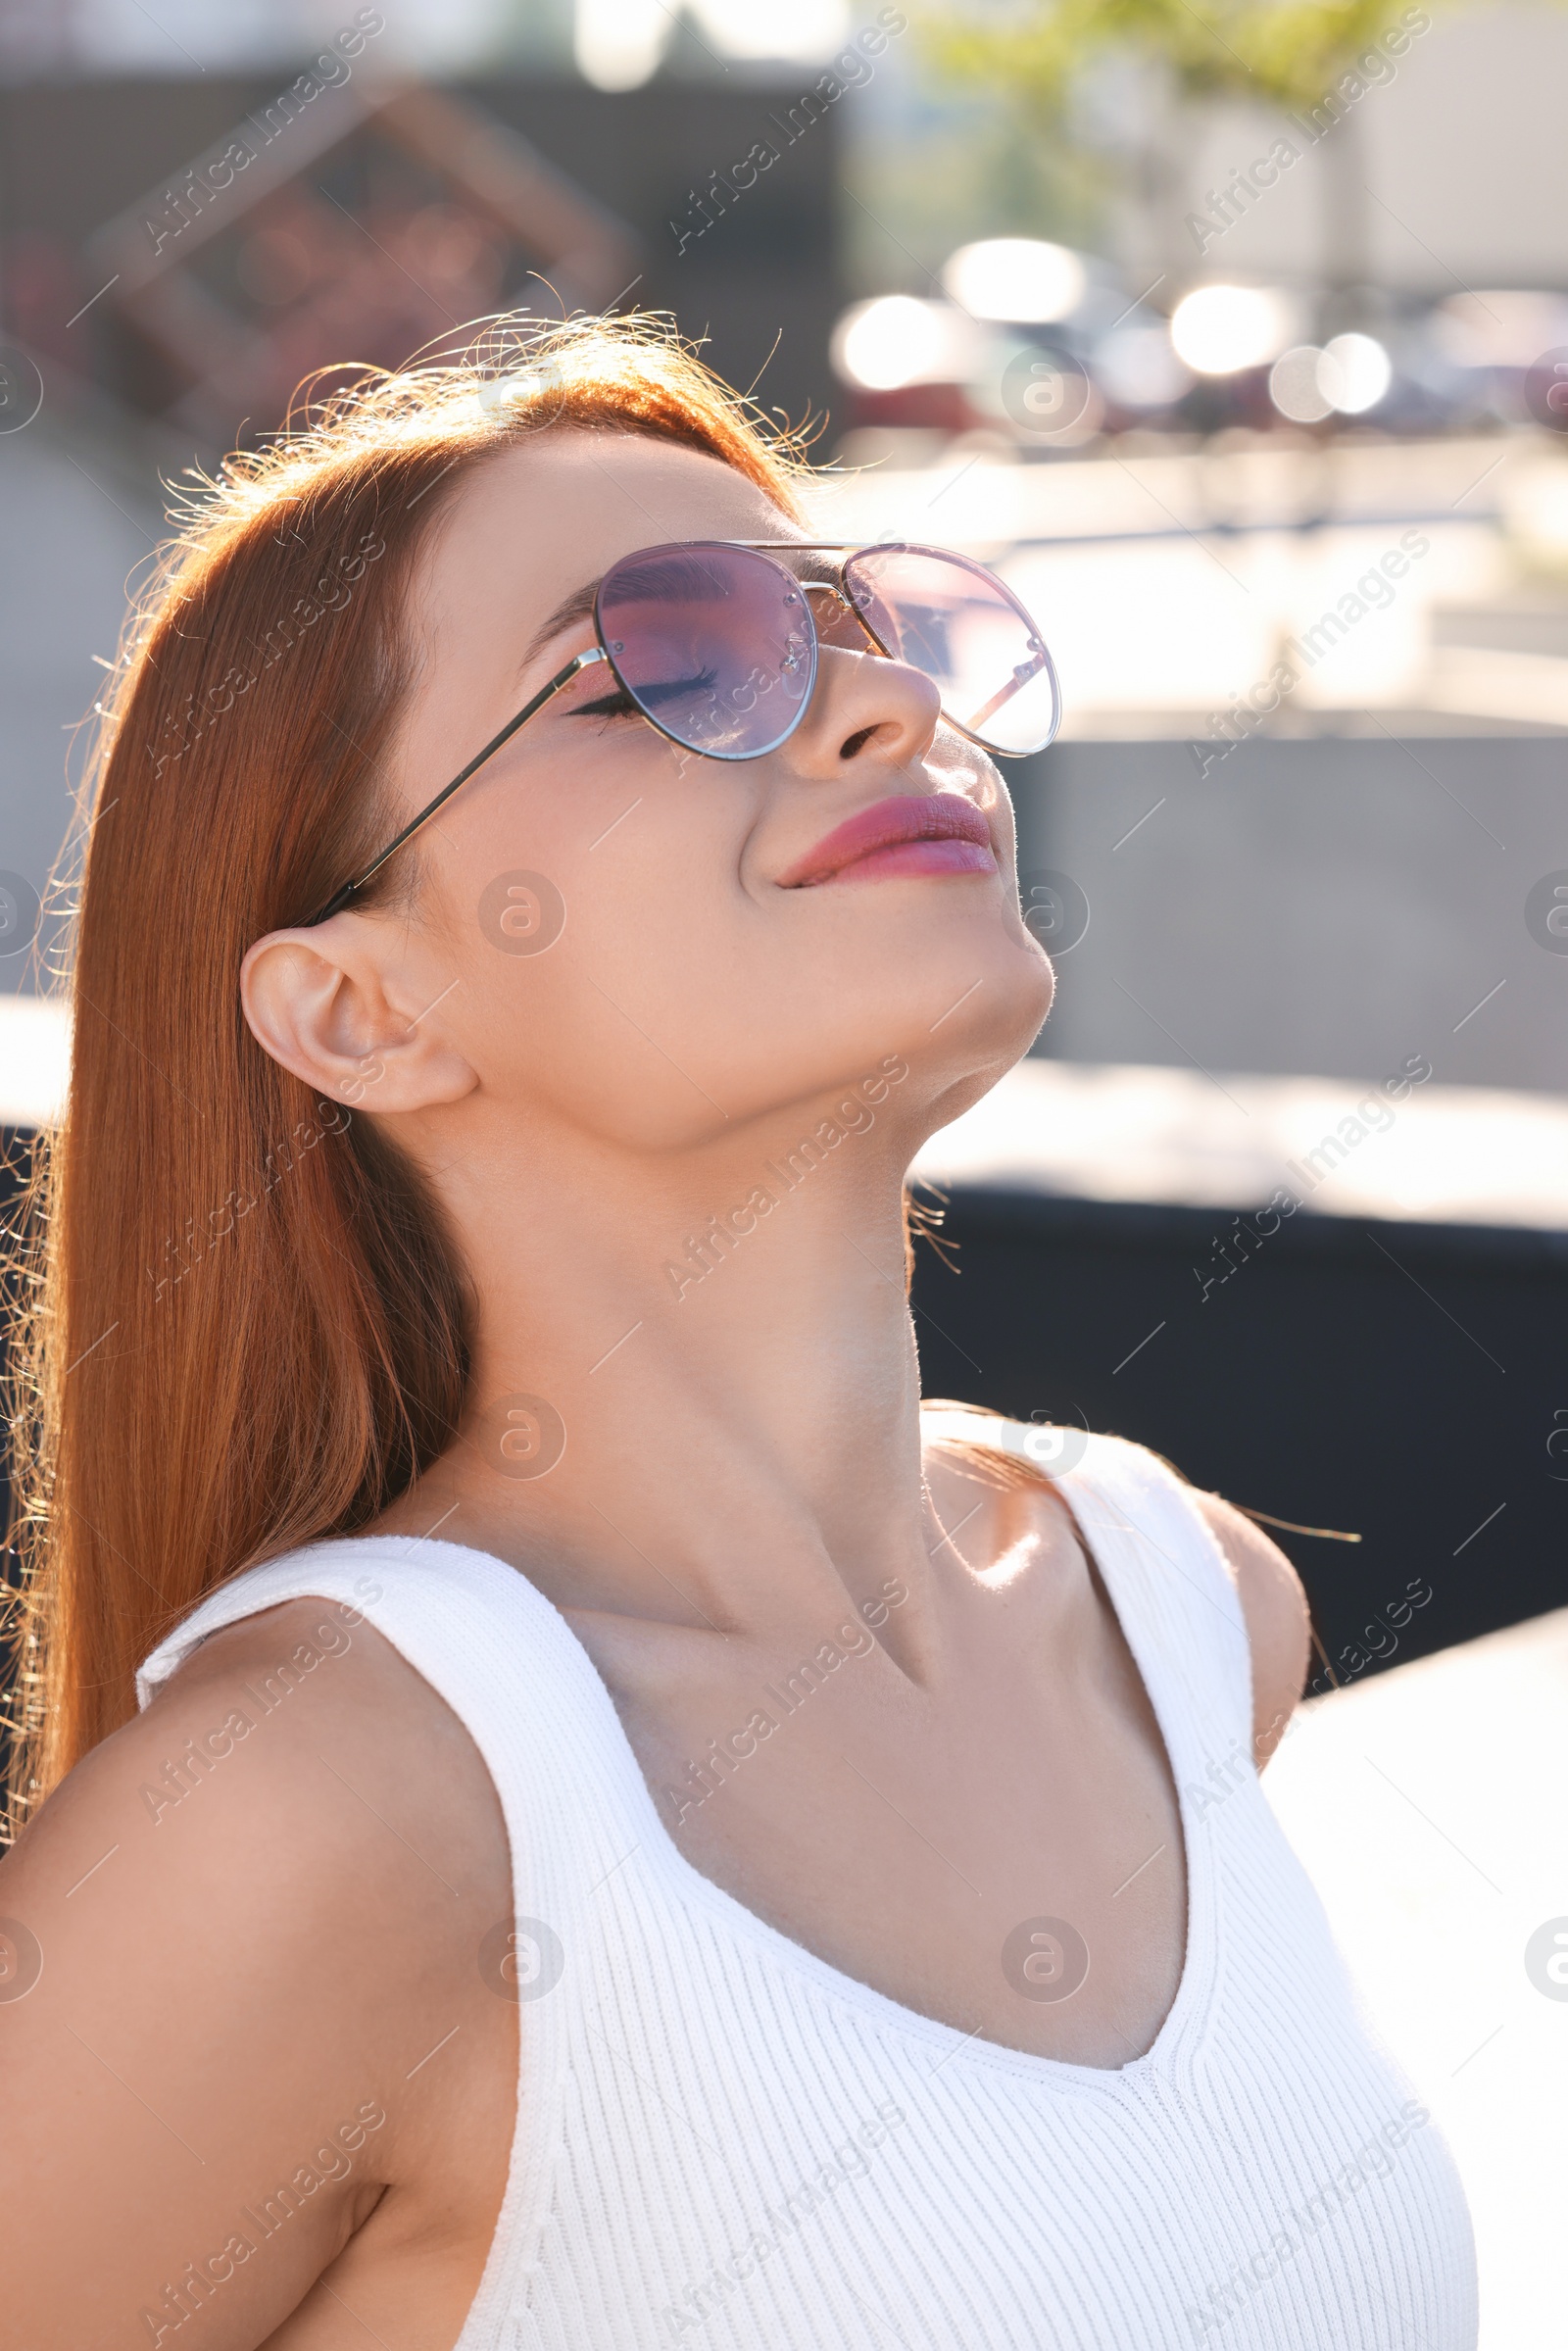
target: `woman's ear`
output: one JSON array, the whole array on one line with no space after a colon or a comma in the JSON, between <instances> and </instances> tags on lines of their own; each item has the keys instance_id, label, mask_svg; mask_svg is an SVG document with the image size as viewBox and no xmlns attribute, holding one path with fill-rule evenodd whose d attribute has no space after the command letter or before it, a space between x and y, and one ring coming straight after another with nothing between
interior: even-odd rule
<instances>
[{"instance_id":1,"label":"woman's ear","mask_svg":"<svg viewBox=\"0 0 1568 2351\"><path fill-rule=\"evenodd\" d=\"M240 968L241 1001L248 1026L265 1052L320 1095L379 1112L411 1111L459 1100L478 1083L476 1072L458 1048L428 1018L450 989L420 1003L422 980L412 971L386 968L386 941L378 926L346 911L316 927L274 931L252 945Z\"/></svg>"}]
</instances>

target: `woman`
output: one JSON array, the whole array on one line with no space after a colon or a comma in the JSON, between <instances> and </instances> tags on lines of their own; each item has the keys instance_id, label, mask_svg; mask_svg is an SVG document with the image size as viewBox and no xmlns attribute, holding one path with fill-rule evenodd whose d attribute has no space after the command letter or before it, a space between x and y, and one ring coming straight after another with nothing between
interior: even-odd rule
<instances>
[{"instance_id":1,"label":"woman","mask_svg":"<svg viewBox=\"0 0 1568 2351\"><path fill-rule=\"evenodd\" d=\"M216 485L152 597L110 705L79 911L71 1106L55 1151L33 1323L25 1831L3 1870L4 2273L19 2344L488 2348L1240 2344L1459 2350L1475 2333L1467 2220L1439 2135L1361 2026L1323 1921L1256 1783L1303 1681L1305 1613L1289 1564L1246 1519L1114 1438L1046 1475L1039 1430L921 1405L906 1292L903 1177L913 1151L1017 1060L1049 1008L1052 971L1018 915L1008 801L986 752L1050 733L1050 664L1029 620L974 573L808 549L796 465L690 358L650 331L582 322L502 379L467 366L374 386Z\"/></svg>"}]
</instances>

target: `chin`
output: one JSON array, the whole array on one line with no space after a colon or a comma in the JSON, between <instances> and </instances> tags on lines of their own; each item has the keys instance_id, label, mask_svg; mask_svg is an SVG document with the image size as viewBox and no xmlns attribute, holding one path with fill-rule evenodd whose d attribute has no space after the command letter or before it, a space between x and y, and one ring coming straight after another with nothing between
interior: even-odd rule
<instances>
[{"instance_id":1,"label":"chin","mask_svg":"<svg viewBox=\"0 0 1568 2351\"><path fill-rule=\"evenodd\" d=\"M924 1106L926 1133L936 1132L985 1096L1030 1050L1051 1008L1054 990L1054 968L1036 943L1025 934L1021 945L1007 941L1001 955L983 959L990 968L967 966L984 983L923 1041L911 1043L906 1049Z\"/></svg>"},{"instance_id":2,"label":"chin","mask_svg":"<svg viewBox=\"0 0 1568 2351\"><path fill-rule=\"evenodd\" d=\"M1053 965L1039 944L1020 924L989 925L985 931L949 944L941 958L927 957L920 971L919 1001L935 1004L932 1043L950 1051L959 1048L1005 1068L1029 1049L1052 1008L1056 981Z\"/></svg>"}]
</instances>

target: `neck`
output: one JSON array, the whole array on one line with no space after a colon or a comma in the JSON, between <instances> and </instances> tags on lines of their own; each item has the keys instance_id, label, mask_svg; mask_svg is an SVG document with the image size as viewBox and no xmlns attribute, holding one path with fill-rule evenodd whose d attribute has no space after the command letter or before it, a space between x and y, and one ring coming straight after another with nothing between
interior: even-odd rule
<instances>
[{"instance_id":1,"label":"neck","mask_svg":"<svg viewBox=\"0 0 1568 2351\"><path fill-rule=\"evenodd\" d=\"M572 1132L466 1133L464 1156L438 1168L437 1181L466 1259L479 1308L469 1415L461 1442L379 1522L387 1532L435 1534L512 1559L560 1605L761 1635L871 1597L895 1575L917 1593L930 1582L929 1547L941 1539L921 1480L917 1362L906 1290L902 1177L913 1140L891 1110L851 1130L818 1102L745 1127L690 1154L626 1155Z\"/></svg>"}]
</instances>

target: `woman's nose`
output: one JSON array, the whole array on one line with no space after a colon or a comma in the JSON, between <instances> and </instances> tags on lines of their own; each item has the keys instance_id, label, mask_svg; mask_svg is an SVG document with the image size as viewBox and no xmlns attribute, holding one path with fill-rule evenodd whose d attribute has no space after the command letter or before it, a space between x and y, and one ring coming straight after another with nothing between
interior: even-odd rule
<instances>
[{"instance_id":1,"label":"woman's nose","mask_svg":"<svg viewBox=\"0 0 1568 2351\"><path fill-rule=\"evenodd\" d=\"M822 642L813 693L803 719L782 754L803 773L842 774L845 762L867 755L894 768L903 768L923 758L933 742L941 713L940 692L933 680L912 665L872 652Z\"/></svg>"}]
</instances>

